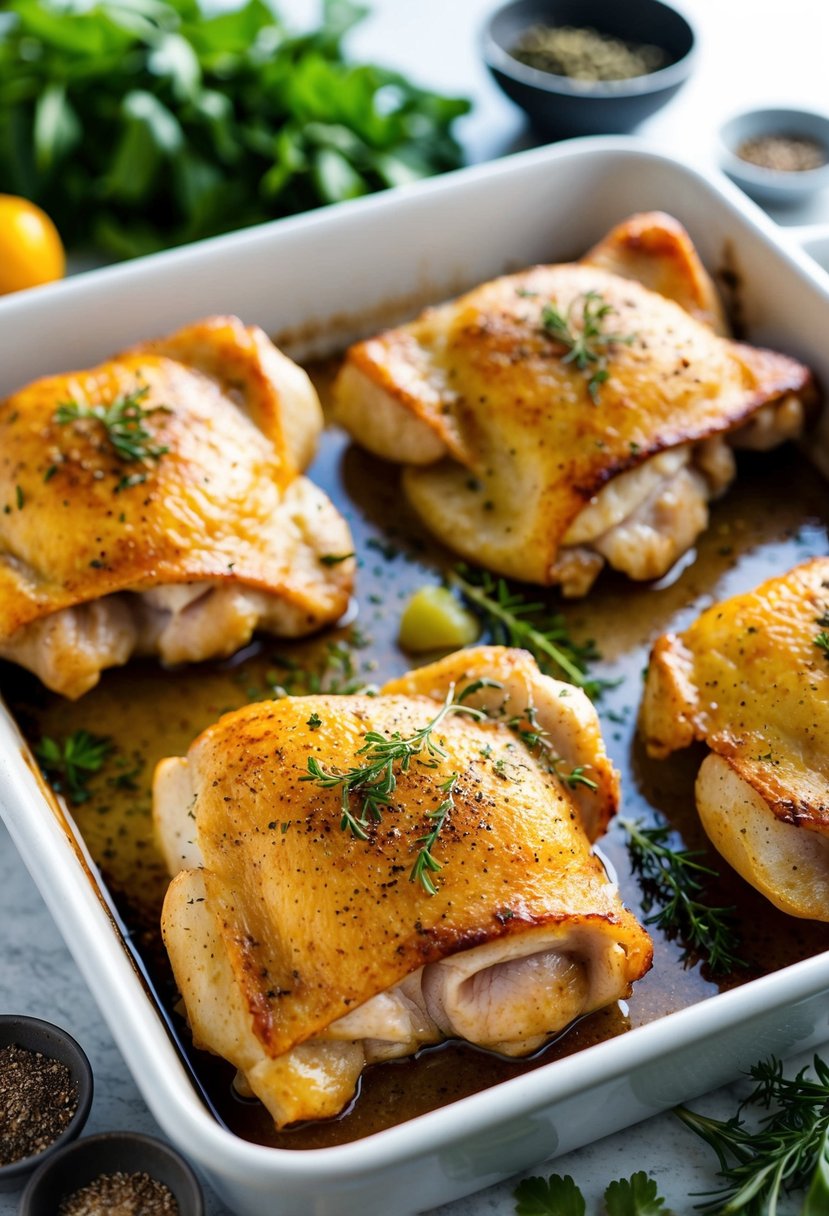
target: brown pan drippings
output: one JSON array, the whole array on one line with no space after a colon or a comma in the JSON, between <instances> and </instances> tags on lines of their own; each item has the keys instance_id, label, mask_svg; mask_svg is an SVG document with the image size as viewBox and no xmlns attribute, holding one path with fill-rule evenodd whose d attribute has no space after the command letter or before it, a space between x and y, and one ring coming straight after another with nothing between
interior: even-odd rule
<instances>
[{"instance_id":1,"label":"brown pan drippings","mask_svg":"<svg viewBox=\"0 0 829 1216\"><path fill-rule=\"evenodd\" d=\"M112 737L118 755L91 784L92 798L71 812L102 874L207 1100L229 1128L246 1138L287 1148L316 1148L354 1140L543 1064L828 948L829 926L791 919L779 913L709 853L705 859L724 875L708 893L715 903L734 906L750 966L715 983L700 965L682 966L682 945L655 931L655 962L623 1011L614 1007L586 1018L529 1061L506 1060L455 1043L422 1052L418 1058L369 1068L363 1077L360 1095L348 1112L336 1120L278 1133L261 1105L234 1096L231 1069L223 1062L194 1050L175 1007L176 997L157 924L167 878L152 838L149 785L155 761L164 756L183 753L196 734L223 712L269 694L270 682L295 679L290 667L321 669L332 641L350 643L355 680L380 683L412 665L395 644L400 611L411 591L437 578L453 558L430 541L407 509L397 484L398 470L355 449L337 430L328 430L310 473L348 517L359 556L357 617L351 626L295 646L263 639L233 661L168 671L145 661L105 673L98 687L74 704L48 693L32 678L5 664L0 673L1 688L28 739L61 738L80 729ZM707 849L693 807L693 783L703 749L678 754L663 763L647 759L635 736L635 722L650 642L661 632L682 627L709 602L748 588L810 556L829 552L825 515L826 487L795 449L788 447L765 457L740 456L740 474L730 494L712 507L710 530L700 539L695 560L656 586L638 586L605 574L587 601L564 604L550 592L551 604L564 612L576 637L596 639L603 658L595 673L622 681L598 704L609 751L622 776L623 812L628 818L666 816L690 848ZM616 825L600 843L601 853L617 873L624 900L635 913L641 912L640 890L630 871L623 831ZM316 378L324 396L331 368L321 368Z\"/></svg>"}]
</instances>

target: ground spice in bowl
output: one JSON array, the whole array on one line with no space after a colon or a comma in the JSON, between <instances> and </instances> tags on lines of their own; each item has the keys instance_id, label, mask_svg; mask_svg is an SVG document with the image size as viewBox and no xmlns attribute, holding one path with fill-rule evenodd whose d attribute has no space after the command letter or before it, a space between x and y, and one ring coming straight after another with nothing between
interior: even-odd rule
<instances>
[{"instance_id":1,"label":"ground spice in bowl","mask_svg":"<svg viewBox=\"0 0 829 1216\"><path fill-rule=\"evenodd\" d=\"M102 1175L62 1199L58 1209L58 1216L145 1216L178 1216L180 1209L174 1196L168 1187L145 1172L129 1173L119 1171Z\"/></svg>"},{"instance_id":2,"label":"ground spice in bowl","mask_svg":"<svg viewBox=\"0 0 829 1216\"><path fill-rule=\"evenodd\" d=\"M625 80L649 74L668 65L668 55L658 46L628 42L592 28L534 25L525 31L509 52L514 58L532 68L586 83Z\"/></svg>"},{"instance_id":3,"label":"ground spice in bowl","mask_svg":"<svg viewBox=\"0 0 829 1216\"><path fill-rule=\"evenodd\" d=\"M78 1108L78 1090L70 1069L65 1063L36 1051L10 1044L0 1048L0 1166L8 1165L38 1153L49 1147L66 1129Z\"/></svg>"},{"instance_id":4,"label":"ground spice in bowl","mask_svg":"<svg viewBox=\"0 0 829 1216\"><path fill-rule=\"evenodd\" d=\"M786 172L802 172L817 169L826 164L829 159L826 148L817 140L801 136L777 134L767 134L744 139L736 149L736 155L742 160L768 170Z\"/></svg>"}]
</instances>

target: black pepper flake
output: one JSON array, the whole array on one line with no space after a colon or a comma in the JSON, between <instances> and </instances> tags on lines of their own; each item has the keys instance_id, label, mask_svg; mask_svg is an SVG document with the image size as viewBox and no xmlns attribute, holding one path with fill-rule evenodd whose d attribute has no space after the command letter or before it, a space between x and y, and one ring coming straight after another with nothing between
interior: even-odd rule
<instances>
[{"instance_id":1,"label":"black pepper flake","mask_svg":"<svg viewBox=\"0 0 829 1216\"><path fill-rule=\"evenodd\" d=\"M54 1142L69 1124L78 1107L78 1093L69 1066L51 1057L11 1044L0 1049L0 1166L4 1166L42 1151Z\"/></svg>"},{"instance_id":2,"label":"black pepper flake","mask_svg":"<svg viewBox=\"0 0 829 1216\"><path fill-rule=\"evenodd\" d=\"M144 1172L128 1173L119 1171L111 1174L102 1174L91 1182L61 1199L57 1216L99 1216L103 1213L115 1213L119 1216L178 1216L180 1209L175 1197L166 1185Z\"/></svg>"}]
</instances>

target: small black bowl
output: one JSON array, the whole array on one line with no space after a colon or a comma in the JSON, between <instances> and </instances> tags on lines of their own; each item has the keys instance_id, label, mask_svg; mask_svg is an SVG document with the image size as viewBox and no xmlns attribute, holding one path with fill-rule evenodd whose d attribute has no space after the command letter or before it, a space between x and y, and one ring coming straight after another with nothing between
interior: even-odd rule
<instances>
[{"instance_id":1,"label":"small black bowl","mask_svg":"<svg viewBox=\"0 0 829 1216\"><path fill-rule=\"evenodd\" d=\"M18 1216L54 1216L62 1199L91 1183L102 1174L123 1173L144 1173L164 1184L177 1200L180 1216L204 1216L204 1204L202 1188L194 1172L181 1155L167 1143L153 1137L131 1132L113 1132L83 1138L56 1153L32 1176L21 1197Z\"/></svg>"},{"instance_id":2,"label":"small black bowl","mask_svg":"<svg viewBox=\"0 0 829 1216\"><path fill-rule=\"evenodd\" d=\"M74 1114L63 1132L48 1146L39 1152L0 1167L0 1192L14 1191L20 1188L31 1173L79 1135L87 1120L93 1096L93 1078L90 1064L82 1048L68 1033L58 1026L34 1017L7 1014L0 1016L0 1048L14 1045L27 1050L40 1053L64 1063L69 1069L77 1089L78 1103Z\"/></svg>"},{"instance_id":3,"label":"small black bowl","mask_svg":"<svg viewBox=\"0 0 829 1216\"><path fill-rule=\"evenodd\" d=\"M694 59L695 34L687 19L661 0L513 0L499 8L490 16L483 34L483 56L490 71L502 90L525 111L540 134L553 139L593 134L628 132L662 106L675 94L690 74ZM656 45L666 52L670 63L657 71L625 80L593 83L574 80L525 65L510 53L524 32L534 25L589 27L629 42Z\"/></svg>"}]
</instances>

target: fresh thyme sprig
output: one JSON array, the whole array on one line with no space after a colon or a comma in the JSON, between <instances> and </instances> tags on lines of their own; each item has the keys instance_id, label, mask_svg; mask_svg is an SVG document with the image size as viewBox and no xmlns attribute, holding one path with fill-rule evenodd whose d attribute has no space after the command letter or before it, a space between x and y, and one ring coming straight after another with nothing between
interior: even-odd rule
<instances>
[{"instance_id":1,"label":"fresh thyme sprig","mask_svg":"<svg viewBox=\"0 0 829 1216\"><path fill-rule=\"evenodd\" d=\"M638 822L623 819L618 822L628 835L627 845L632 869L642 880L642 905L646 924L653 924L667 933L676 934L684 944L683 962L696 952L703 956L713 973L727 973L748 965L737 953L740 947L731 916L732 908L710 907L698 897L704 893L704 879L718 877L717 872L700 861L701 853L682 849L673 850L668 843L672 831L668 826L647 827Z\"/></svg>"},{"instance_id":2,"label":"fresh thyme sprig","mask_svg":"<svg viewBox=\"0 0 829 1216\"><path fill-rule=\"evenodd\" d=\"M560 614L552 613L540 602L528 602L522 594L511 590L505 579L492 577L488 572L459 565L447 575L448 584L455 588L479 619L494 643L524 648L532 654L543 671L561 677L580 687L594 700L613 682L587 676L587 665L599 657L592 642L580 646L570 636L566 621Z\"/></svg>"},{"instance_id":3,"label":"fresh thyme sprig","mask_svg":"<svg viewBox=\"0 0 829 1216\"><path fill-rule=\"evenodd\" d=\"M814 639L814 645L823 651L827 658L829 658L829 632L825 631L821 631Z\"/></svg>"},{"instance_id":4,"label":"fresh thyme sprig","mask_svg":"<svg viewBox=\"0 0 829 1216\"><path fill-rule=\"evenodd\" d=\"M524 710L522 715L510 719L507 724L518 736L531 752L539 752L547 769L572 790L582 786L594 791L598 789L597 782L585 775L587 766L583 765L574 766L569 772L562 770L563 758L557 753L547 732L538 721L536 708L529 704ZM529 730L522 725L525 720L529 725Z\"/></svg>"},{"instance_id":5,"label":"fresh thyme sprig","mask_svg":"<svg viewBox=\"0 0 829 1216\"><path fill-rule=\"evenodd\" d=\"M425 752L427 757L418 761L425 767L435 768L448 754L433 736L444 720L454 714L463 714L476 719L485 718L485 712L462 703L469 691L465 688L456 698L455 687L451 684L443 704L435 717L408 737L403 737L397 730L389 738L377 731L368 731L364 737L364 744L356 753L366 757L366 762L345 771L327 769L312 755L307 760L308 771L300 780L313 781L322 788L339 788L341 792L341 830L349 830L357 839L368 840L367 828L372 821L380 822L384 808L390 804L397 785L397 772L407 772L413 759ZM360 799L360 811L355 815L351 805L352 794ZM441 828L452 804L451 798L439 821ZM436 864L431 858L432 865L421 864L434 871ZM411 878L420 877L413 869Z\"/></svg>"},{"instance_id":6,"label":"fresh thyme sprig","mask_svg":"<svg viewBox=\"0 0 829 1216\"><path fill-rule=\"evenodd\" d=\"M571 302L566 314L562 314L553 302L544 306L541 317L542 327L547 334L568 348L567 352L562 361L566 363L573 362L580 371L591 373L587 383L588 391L594 404L598 404L601 386L610 378L607 363L608 352L616 345L631 345L636 335L605 332L603 328L606 318L617 310L612 305L606 302L600 292L589 291ZM579 298L582 302L580 329L573 329L573 319Z\"/></svg>"},{"instance_id":7,"label":"fresh thyme sprig","mask_svg":"<svg viewBox=\"0 0 829 1216\"><path fill-rule=\"evenodd\" d=\"M35 755L49 783L56 792L64 792L73 804L80 804L88 800L90 795L87 784L91 776L99 772L115 748L109 737L93 735L85 730L78 730L65 738L61 743L50 737L44 736L34 748Z\"/></svg>"},{"instance_id":8,"label":"fresh thyme sprig","mask_svg":"<svg viewBox=\"0 0 829 1216\"><path fill-rule=\"evenodd\" d=\"M704 1212L743 1213L747 1216L775 1216L781 1196L801 1187L809 1191L801 1213L805 1216L829 1212L829 1066L816 1056L813 1061L814 1079L808 1076L808 1067L801 1070L792 1080L783 1076L782 1062L773 1057L752 1067L749 1073L757 1085L733 1118L724 1121L708 1118L681 1106L675 1110L681 1121L715 1149L725 1186L697 1206ZM746 1127L741 1117L747 1106L768 1110L775 1106L754 1131Z\"/></svg>"},{"instance_id":9,"label":"fresh thyme sprig","mask_svg":"<svg viewBox=\"0 0 829 1216\"><path fill-rule=\"evenodd\" d=\"M170 413L169 407L161 405L146 408L141 404L151 389L148 385L140 385L131 392L118 397L108 406L101 404L90 406L71 401L59 404L53 416L58 425L65 425L82 419L93 419L102 425L109 443L118 458L125 462L140 462L145 464L158 459L169 451L169 447L152 443L152 434L144 425L146 419L158 412Z\"/></svg>"},{"instance_id":10,"label":"fresh thyme sprig","mask_svg":"<svg viewBox=\"0 0 829 1216\"><path fill-rule=\"evenodd\" d=\"M442 870L442 863L436 860L431 851L435 844L450 812L454 807L454 793L458 779L458 774L454 772L448 780L437 787L447 795L437 808L427 813L427 818L433 823L430 831L418 838L421 848L417 856L409 876L409 881L419 881L428 895L433 895L438 892L430 874Z\"/></svg>"}]
</instances>

